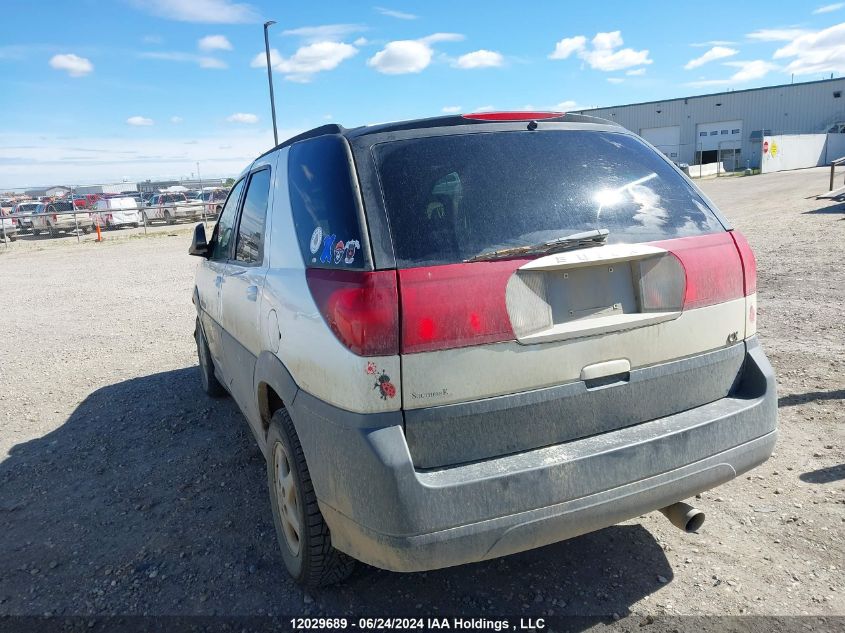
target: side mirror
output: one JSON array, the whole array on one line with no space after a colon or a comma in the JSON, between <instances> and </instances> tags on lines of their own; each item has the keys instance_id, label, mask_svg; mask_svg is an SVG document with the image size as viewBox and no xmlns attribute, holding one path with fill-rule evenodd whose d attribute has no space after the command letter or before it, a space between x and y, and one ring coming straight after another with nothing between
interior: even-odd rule
<instances>
[{"instance_id":1,"label":"side mirror","mask_svg":"<svg viewBox=\"0 0 845 633\"><path fill-rule=\"evenodd\" d=\"M207 241L204 224L198 223L195 227L191 244L188 253L189 255L207 258L209 257L211 252L210 247Z\"/></svg>"}]
</instances>

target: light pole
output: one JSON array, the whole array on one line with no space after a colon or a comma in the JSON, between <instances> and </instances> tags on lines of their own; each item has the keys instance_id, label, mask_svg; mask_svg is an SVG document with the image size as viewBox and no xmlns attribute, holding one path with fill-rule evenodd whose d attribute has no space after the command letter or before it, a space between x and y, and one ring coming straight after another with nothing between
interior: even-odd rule
<instances>
[{"instance_id":1,"label":"light pole","mask_svg":"<svg viewBox=\"0 0 845 633\"><path fill-rule=\"evenodd\" d=\"M268 78L270 94L271 110L273 125L274 139L275 145L278 145L278 137L276 119L272 73L268 33L268 27L276 23L277 22L271 20L264 23L263 27L264 29L265 48L266 56Z\"/></svg>"}]
</instances>

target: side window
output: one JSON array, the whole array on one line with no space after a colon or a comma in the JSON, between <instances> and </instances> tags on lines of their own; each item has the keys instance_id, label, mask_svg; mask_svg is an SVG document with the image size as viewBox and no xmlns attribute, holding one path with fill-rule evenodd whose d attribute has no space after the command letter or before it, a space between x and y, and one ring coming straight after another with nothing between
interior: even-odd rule
<instances>
[{"instance_id":1,"label":"side window","mask_svg":"<svg viewBox=\"0 0 845 633\"><path fill-rule=\"evenodd\" d=\"M235 260L248 264L260 264L263 258L263 239L270 184L270 169L264 169L254 173L251 177L247 188L238 228L235 256Z\"/></svg>"},{"instance_id":2,"label":"side window","mask_svg":"<svg viewBox=\"0 0 845 633\"><path fill-rule=\"evenodd\" d=\"M241 179L233 188L215 227L212 239L212 250L210 259L215 260L224 260L228 259L229 253L229 249L234 228L239 197L245 181Z\"/></svg>"},{"instance_id":3,"label":"side window","mask_svg":"<svg viewBox=\"0 0 845 633\"><path fill-rule=\"evenodd\" d=\"M336 136L324 136L294 144L290 149L288 178L293 219L303 258L307 266L358 269L364 268L364 259L361 250L361 229L359 224L348 159L344 140Z\"/></svg>"}]
</instances>

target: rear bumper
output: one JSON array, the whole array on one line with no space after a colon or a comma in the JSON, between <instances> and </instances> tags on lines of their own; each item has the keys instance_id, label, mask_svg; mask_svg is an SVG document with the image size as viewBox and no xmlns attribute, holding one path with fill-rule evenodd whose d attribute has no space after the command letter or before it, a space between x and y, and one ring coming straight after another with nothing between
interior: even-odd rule
<instances>
[{"instance_id":1,"label":"rear bumper","mask_svg":"<svg viewBox=\"0 0 845 633\"><path fill-rule=\"evenodd\" d=\"M694 409L595 436L484 461L431 471L415 471L403 432L401 414L360 415L339 411L300 391L290 407L308 462L320 506L337 548L374 566L397 571L414 571L438 568L493 558L556 542L620 522L720 485L768 459L776 440L777 398L773 371L755 338L749 341L741 381L730 396Z\"/></svg>"}]
</instances>

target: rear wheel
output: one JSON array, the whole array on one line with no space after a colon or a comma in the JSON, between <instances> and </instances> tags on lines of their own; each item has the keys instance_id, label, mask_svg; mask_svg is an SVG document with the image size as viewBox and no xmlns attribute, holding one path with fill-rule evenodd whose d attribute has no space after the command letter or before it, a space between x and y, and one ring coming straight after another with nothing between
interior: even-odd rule
<instances>
[{"instance_id":1,"label":"rear wheel","mask_svg":"<svg viewBox=\"0 0 845 633\"><path fill-rule=\"evenodd\" d=\"M207 342L200 324L199 319L197 319L195 325L195 338L197 347L202 388L205 393L211 397L218 398L227 395L226 390L216 377L213 362Z\"/></svg>"},{"instance_id":2,"label":"rear wheel","mask_svg":"<svg viewBox=\"0 0 845 633\"><path fill-rule=\"evenodd\" d=\"M286 409L279 409L273 414L267 438L268 453L267 464L267 475L273 516L282 556L287 570L298 584L308 587L326 586L345 580L353 572L355 560L332 546L330 533L319 509L304 454L292 421Z\"/></svg>"},{"instance_id":3,"label":"rear wheel","mask_svg":"<svg viewBox=\"0 0 845 633\"><path fill-rule=\"evenodd\" d=\"M164 218L167 224L170 225L175 224L175 220L172 217L169 211L165 211L164 214Z\"/></svg>"},{"instance_id":4,"label":"rear wheel","mask_svg":"<svg viewBox=\"0 0 845 633\"><path fill-rule=\"evenodd\" d=\"M33 228L32 230L32 234L35 236L39 236L41 232L40 229L37 229Z\"/></svg>"}]
</instances>

